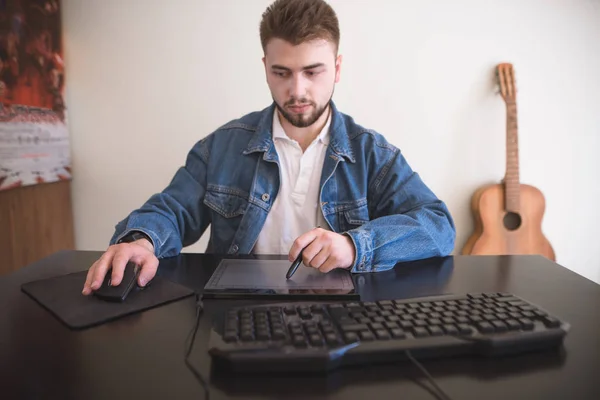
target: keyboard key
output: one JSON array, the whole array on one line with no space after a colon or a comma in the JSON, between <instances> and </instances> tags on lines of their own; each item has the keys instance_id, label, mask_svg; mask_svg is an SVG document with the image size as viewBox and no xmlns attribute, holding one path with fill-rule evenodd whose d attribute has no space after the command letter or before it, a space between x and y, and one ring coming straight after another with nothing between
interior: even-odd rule
<instances>
[{"instance_id":1,"label":"keyboard key","mask_svg":"<svg viewBox=\"0 0 600 400\"><path fill-rule=\"evenodd\" d=\"M417 337L424 337L429 336L429 333L427 329L423 327L414 327L412 331L414 336Z\"/></svg>"},{"instance_id":2,"label":"keyboard key","mask_svg":"<svg viewBox=\"0 0 600 400\"><path fill-rule=\"evenodd\" d=\"M383 324L379 323L371 323L370 326L372 330L384 329L383 328Z\"/></svg>"},{"instance_id":3,"label":"keyboard key","mask_svg":"<svg viewBox=\"0 0 600 400\"><path fill-rule=\"evenodd\" d=\"M270 338L269 332L267 331L257 331L257 332L256 336L257 340L269 340Z\"/></svg>"},{"instance_id":4,"label":"keyboard key","mask_svg":"<svg viewBox=\"0 0 600 400\"><path fill-rule=\"evenodd\" d=\"M323 344L323 337L319 334L310 334L309 337L310 344L314 346L322 346Z\"/></svg>"},{"instance_id":5,"label":"keyboard key","mask_svg":"<svg viewBox=\"0 0 600 400\"><path fill-rule=\"evenodd\" d=\"M542 317L542 321L546 327L551 328L555 328L560 326L561 325L559 320L556 318L548 316L547 316L543 318Z\"/></svg>"},{"instance_id":6,"label":"keyboard key","mask_svg":"<svg viewBox=\"0 0 600 400\"><path fill-rule=\"evenodd\" d=\"M508 330L520 330L521 328L521 324L517 321L513 319L508 319L510 320L506 320L505 322L507 326Z\"/></svg>"},{"instance_id":7,"label":"keyboard key","mask_svg":"<svg viewBox=\"0 0 600 400\"><path fill-rule=\"evenodd\" d=\"M288 306L284 308L284 313L287 315L295 315L296 313L296 308L293 306Z\"/></svg>"},{"instance_id":8,"label":"keyboard key","mask_svg":"<svg viewBox=\"0 0 600 400\"><path fill-rule=\"evenodd\" d=\"M392 329L397 328L399 327L398 323L394 322L385 322L383 325L388 329Z\"/></svg>"},{"instance_id":9,"label":"keyboard key","mask_svg":"<svg viewBox=\"0 0 600 400\"><path fill-rule=\"evenodd\" d=\"M459 332L456 326L455 325L447 324L445 325L442 326L442 327L445 333L449 335L457 335Z\"/></svg>"},{"instance_id":10,"label":"keyboard key","mask_svg":"<svg viewBox=\"0 0 600 400\"><path fill-rule=\"evenodd\" d=\"M311 306L310 310L314 313L320 314L324 313L324 311L323 306L318 305L314 305L312 306Z\"/></svg>"},{"instance_id":11,"label":"keyboard key","mask_svg":"<svg viewBox=\"0 0 600 400\"><path fill-rule=\"evenodd\" d=\"M400 321L399 324L401 328L407 330L413 327L414 326L412 322L410 321Z\"/></svg>"},{"instance_id":12,"label":"keyboard key","mask_svg":"<svg viewBox=\"0 0 600 400\"><path fill-rule=\"evenodd\" d=\"M534 328L534 324L533 321L530 320L525 318L523 318L519 319L520 324L521 322L522 329L527 330L531 330Z\"/></svg>"},{"instance_id":13,"label":"keyboard key","mask_svg":"<svg viewBox=\"0 0 600 400\"><path fill-rule=\"evenodd\" d=\"M360 335L360 339L366 341L371 341L375 339L374 335L369 331L362 331L358 334Z\"/></svg>"},{"instance_id":14,"label":"keyboard key","mask_svg":"<svg viewBox=\"0 0 600 400\"><path fill-rule=\"evenodd\" d=\"M355 342L359 340L358 334L354 332L348 332L343 334L346 343L351 343Z\"/></svg>"},{"instance_id":15,"label":"keyboard key","mask_svg":"<svg viewBox=\"0 0 600 400\"><path fill-rule=\"evenodd\" d=\"M337 345L341 343L336 334L332 333L330 333L325 335L325 340L328 345Z\"/></svg>"},{"instance_id":16,"label":"keyboard key","mask_svg":"<svg viewBox=\"0 0 600 400\"><path fill-rule=\"evenodd\" d=\"M273 330L272 337L275 340L284 340L286 337L286 335L284 331L280 329L275 329L277 330Z\"/></svg>"},{"instance_id":17,"label":"keyboard key","mask_svg":"<svg viewBox=\"0 0 600 400\"><path fill-rule=\"evenodd\" d=\"M518 307L523 311L534 311L535 309L536 308L530 305L523 305Z\"/></svg>"},{"instance_id":18,"label":"keyboard key","mask_svg":"<svg viewBox=\"0 0 600 400\"><path fill-rule=\"evenodd\" d=\"M483 321L483 318L479 315L471 315L468 317L470 320L470 321L475 323L481 321Z\"/></svg>"},{"instance_id":19,"label":"keyboard key","mask_svg":"<svg viewBox=\"0 0 600 400\"><path fill-rule=\"evenodd\" d=\"M442 329L438 326L430 326L428 329L432 336L434 336L443 335L444 333Z\"/></svg>"},{"instance_id":20,"label":"keyboard key","mask_svg":"<svg viewBox=\"0 0 600 400\"><path fill-rule=\"evenodd\" d=\"M307 334L309 334L310 335L319 333L319 329L316 327L310 327L306 329Z\"/></svg>"},{"instance_id":21,"label":"keyboard key","mask_svg":"<svg viewBox=\"0 0 600 400\"><path fill-rule=\"evenodd\" d=\"M344 317L337 320L337 323L340 325L352 325L356 323L356 319L348 317Z\"/></svg>"},{"instance_id":22,"label":"keyboard key","mask_svg":"<svg viewBox=\"0 0 600 400\"><path fill-rule=\"evenodd\" d=\"M311 319L312 317L312 315L310 311L299 311L299 316L303 319Z\"/></svg>"},{"instance_id":23,"label":"keyboard key","mask_svg":"<svg viewBox=\"0 0 600 400\"><path fill-rule=\"evenodd\" d=\"M497 321L493 321L489 322L494 326L496 332L504 332L508 330L508 328L506 324L504 322L496 320Z\"/></svg>"},{"instance_id":24,"label":"keyboard key","mask_svg":"<svg viewBox=\"0 0 600 400\"><path fill-rule=\"evenodd\" d=\"M375 334L378 340L385 340L390 339L390 335L388 331L384 329L378 329L380 330L375 330Z\"/></svg>"},{"instance_id":25,"label":"keyboard key","mask_svg":"<svg viewBox=\"0 0 600 400\"><path fill-rule=\"evenodd\" d=\"M392 315L393 316L389 316L385 319L388 321L392 322L396 322L400 321L400 318L398 316Z\"/></svg>"},{"instance_id":26,"label":"keyboard key","mask_svg":"<svg viewBox=\"0 0 600 400\"><path fill-rule=\"evenodd\" d=\"M473 332L473 328L470 326L466 324L458 324L457 327L458 329L460 334L464 335L468 335L472 333Z\"/></svg>"},{"instance_id":27,"label":"keyboard key","mask_svg":"<svg viewBox=\"0 0 600 400\"><path fill-rule=\"evenodd\" d=\"M292 342L295 347L303 348L308 346L308 345L304 337L302 336L294 336Z\"/></svg>"},{"instance_id":28,"label":"keyboard key","mask_svg":"<svg viewBox=\"0 0 600 400\"><path fill-rule=\"evenodd\" d=\"M495 330L494 326L489 322L483 321L482 322L478 322L476 325L478 330L482 333L493 333Z\"/></svg>"},{"instance_id":29,"label":"keyboard key","mask_svg":"<svg viewBox=\"0 0 600 400\"><path fill-rule=\"evenodd\" d=\"M522 311L522 316L526 318L535 318L536 316L533 312L529 311L524 311L523 313Z\"/></svg>"},{"instance_id":30,"label":"keyboard key","mask_svg":"<svg viewBox=\"0 0 600 400\"><path fill-rule=\"evenodd\" d=\"M253 325L249 323L242 323L240 329L241 330L250 330L250 332L253 328Z\"/></svg>"},{"instance_id":31,"label":"keyboard key","mask_svg":"<svg viewBox=\"0 0 600 400\"><path fill-rule=\"evenodd\" d=\"M332 308L330 305L329 309L329 313L332 319L337 320L349 316L349 311L344 308Z\"/></svg>"},{"instance_id":32,"label":"keyboard key","mask_svg":"<svg viewBox=\"0 0 600 400\"><path fill-rule=\"evenodd\" d=\"M406 332L405 334L404 330L398 328L394 328L390 330L392 337L396 339L404 339L406 336Z\"/></svg>"},{"instance_id":33,"label":"keyboard key","mask_svg":"<svg viewBox=\"0 0 600 400\"><path fill-rule=\"evenodd\" d=\"M341 328L343 332L362 331L368 331L369 329L367 325L365 324L353 324L351 325L342 325Z\"/></svg>"}]
</instances>

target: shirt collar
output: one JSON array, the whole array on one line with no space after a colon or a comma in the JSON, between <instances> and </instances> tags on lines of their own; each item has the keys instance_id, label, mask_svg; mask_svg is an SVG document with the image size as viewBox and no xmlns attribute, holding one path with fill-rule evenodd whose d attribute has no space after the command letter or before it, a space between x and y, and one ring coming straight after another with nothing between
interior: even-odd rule
<instances>
[{"instance_id":1,"label":"shirt collar","mask_svg":"<svg viewBox=\"0 0 600 400\"><path fill-rule=\"evenodd\" d=\"M273 138L275 140L280 139L291 140L287 135L282 127L281 122L279 117L279 113L276 109L273 113L273 122L272 126ZM331 107L328 111L328 117L326 123L317 137L316 140L318 140L325 145L329 145L330 134L329 130L331 122Z\"/></svg>"}]
</instances>

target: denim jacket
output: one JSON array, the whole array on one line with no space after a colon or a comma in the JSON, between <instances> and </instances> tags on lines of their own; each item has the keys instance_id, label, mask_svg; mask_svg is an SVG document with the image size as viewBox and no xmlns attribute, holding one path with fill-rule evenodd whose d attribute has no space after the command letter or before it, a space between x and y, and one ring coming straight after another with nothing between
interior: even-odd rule
<instances>
[{"instance_id":1,"label":"denim jacket","mask_svg":"<svg viewBox=\"0 0 600 400\"><path fill-rule=\"evenodd\" d=\"M198 142L189 152L184 166L180 167L167 187L117 224L111 245L133 230L142 231L152 239L156 256L160 258L178 255L182 248L196 242L210 224L211 230L207 252L230 255L251 253L278 191L280 183L278 158L272 137L272 119L275 108L273 104L267 108L228 123ZM332 113L329 145L327 149L320 184L320 207L331 231L348 235L354 243L356 255L351 272L366 272L388 270L398 262L447 255L454 249L455 226L448 209L423 182L407 163L401 152L381 135L359 125L350 117L338 111L331 101Z\"/></svg>"}]
</instances>

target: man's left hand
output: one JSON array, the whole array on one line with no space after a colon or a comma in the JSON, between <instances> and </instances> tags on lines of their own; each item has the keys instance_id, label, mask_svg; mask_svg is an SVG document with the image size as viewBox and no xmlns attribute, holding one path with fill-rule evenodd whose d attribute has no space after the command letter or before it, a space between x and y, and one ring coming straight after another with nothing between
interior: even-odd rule
<instances>
[{"instance_id":1,"label":"man's left hand","mask_svg":"<svg viewBox=\"0 0 600 400\"><path fill-rule=\"evenodd\" d=\"M315 268L324 273L326 273L336 268L341 268L348 269L354 264L355 254L355 248L352 239L348 236L340 234L320 228L315 228L303 234L294 241L289 253L289 261L293 262L303 248L303 263L305 266Z\"/></svg>"}]
</instances>

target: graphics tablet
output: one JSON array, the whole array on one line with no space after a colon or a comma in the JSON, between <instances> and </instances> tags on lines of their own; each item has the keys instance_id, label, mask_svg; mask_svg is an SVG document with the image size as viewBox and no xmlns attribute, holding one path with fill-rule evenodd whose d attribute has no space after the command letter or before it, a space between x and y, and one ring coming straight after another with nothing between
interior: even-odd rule
<instances>
[{"instance_id":1,"label":"graphics tablet","mask_svg":"<svg viewBox=\"0 0 600 400\"><path fill-rule=\"evenodd\" d=\"M338 269L333 270L328 273L323 273L315 269L301 266L290 280L286 279L286 275L291 263L286 260L223 259L205 286L203 294L203 298L239 298L243 297L256 298L315 299L337 299L356 300L360 299L349 271Z\"/></svg>"}]
</instances>

